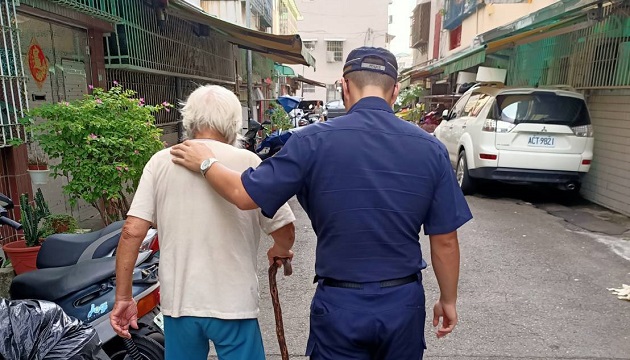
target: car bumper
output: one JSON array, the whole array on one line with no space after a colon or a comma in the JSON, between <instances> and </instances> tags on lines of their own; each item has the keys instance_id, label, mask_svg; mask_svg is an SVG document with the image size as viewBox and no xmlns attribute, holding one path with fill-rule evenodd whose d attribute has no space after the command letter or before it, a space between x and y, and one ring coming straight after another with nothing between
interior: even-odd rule
<instances>
[{"instance_id":1,"label":"car bumper","mask_svg":"<svg viewBox=\"0 0 630 360\"><path fill-rule=\"evenodd\" d=\"M469 172L470 176L474 178L488 179L493 180L511 182L521 182L542 183L557 184L580 183L586 172L557 171L553 170L520 169L516 168L480 167L482 168L470 169Z\"/></svg>"}]
</instances>

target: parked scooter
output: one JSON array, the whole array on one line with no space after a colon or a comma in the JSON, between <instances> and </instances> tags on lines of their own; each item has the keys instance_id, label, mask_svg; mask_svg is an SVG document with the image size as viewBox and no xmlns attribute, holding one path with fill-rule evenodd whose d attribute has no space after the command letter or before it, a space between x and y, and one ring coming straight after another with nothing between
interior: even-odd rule
<instances>
[{"instance_id":1,"label":"parked scooter","mask_svg":"<svg viewBox=\"0 0 630 360\"><path fill-rule=\"evenodd\" d=\"M133 341L126 341L116 335L110 325L109 316L115 302L115 251L119 241L123 221L112 224L102 230L85 234L56 234L47 238L42 245L37 258L37 270L21 274L15 277L11 285L10 294L13 300L29 299L46 300L56 303L69 315L93 327L104 344L103 349L112 360L127 360L135 348L143 359L164 359L164 342L163 327L159 307L159 284L158 279L159 257L157 231L152 229L143 242L138 256L133 274L133 297L137 301L139 330L130 329ZM0 216L0 223L19 229L22 225L6 217L6 210ZM8 209L13 207L13 200L0 193L0 207Z\"/></svg>"}]
</instances>

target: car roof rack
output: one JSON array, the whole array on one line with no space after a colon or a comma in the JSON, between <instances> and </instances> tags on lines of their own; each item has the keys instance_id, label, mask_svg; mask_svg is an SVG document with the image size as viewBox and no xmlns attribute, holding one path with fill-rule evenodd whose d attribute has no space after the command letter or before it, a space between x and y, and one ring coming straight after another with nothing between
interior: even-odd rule
<instances>
[{"instance_id":1,"label":"car roof rack","mask_svg":"<svg viewBox=\"0 0 630 360\"><path fill-rule=\"evenodd\" d=\"M566 84L559 84L555 85L549 85L537 86L537 88L546 89L551 89L564 90L568 91L577 92L575 88L570 85Z\"/></svg>"}]
</instances>

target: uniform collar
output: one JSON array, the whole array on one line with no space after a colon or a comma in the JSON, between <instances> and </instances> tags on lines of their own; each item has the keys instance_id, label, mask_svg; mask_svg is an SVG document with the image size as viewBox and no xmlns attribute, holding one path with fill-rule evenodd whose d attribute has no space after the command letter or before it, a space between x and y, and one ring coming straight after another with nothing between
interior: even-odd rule
<instances>
[{"instance_id":1,"label":"uniform collar","mask_svg":"<svg viewBox=\"0 0 630 360\"><path fill-rule=\"evenodd\" d=\"M383 98L377 97L367 97L361 99L351 107L347 114L353 113L355 111L363 109L380 110L389 112L393 114L393 109L389 105Z\"/></svg>"}]
</instances>

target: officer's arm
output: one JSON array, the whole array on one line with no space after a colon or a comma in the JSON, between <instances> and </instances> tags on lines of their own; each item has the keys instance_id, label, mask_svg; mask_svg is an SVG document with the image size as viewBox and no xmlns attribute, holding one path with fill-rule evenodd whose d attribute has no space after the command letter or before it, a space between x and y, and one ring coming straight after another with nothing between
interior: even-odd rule
<instances>
[{"instance_id":1,"label":"officer's arm","mask_svg":"<svg viewBox=\"0 0 630 360\"><path fill-rule=\"evenodd\" d=\"M219 195L242 210L249 210L259 208L246 191L241 180L241 174L228 168L220 163L217 162L212 165L205 175L206 179ZM181 165L194 172L199 172L201 164L205 159L216 157L211 149L207 146L199 142L191 141L185 141L184 143L173 146L170 152L173 157L172 161L176 164Z\"/></svg>"},{"instance_id":2,"label":"officer's arm","mask_svg":"<svg viewBox=\"0 0 630 360\"><path fill-rule=\"evenodd\" d=\"M236 206L241 210L249 210L256 209L259 207L248 194L243 185L241 178L241 173L232 170L217 162L206 172L205 178L215 190L220 195L228 201Z\"/></svg>"},{"instance_id":3,"label":"officer's arm","mask_svg":"<svg viewBox=\"0 0 630 360\"><path fill-rule=\"evenodd\" d=\"M459 274L460 255L457 234L457 230L448 234L430 235L431 255L432 264L437 279L441 294L440 301L447 304L455 304L457 299L457 290Z\"/></svg>"}]
</instances>

